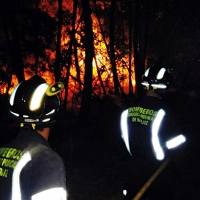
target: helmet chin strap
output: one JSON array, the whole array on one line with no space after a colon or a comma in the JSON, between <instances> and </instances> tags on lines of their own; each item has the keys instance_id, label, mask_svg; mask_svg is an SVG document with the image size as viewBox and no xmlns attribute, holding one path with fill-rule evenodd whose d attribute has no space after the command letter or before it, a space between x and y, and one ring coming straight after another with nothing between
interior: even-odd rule
<instances>
[{"instance_id":1,"label":"helmet chin strap","mask_svg":"<svg viewBox=\"0 0 200 200\"><path fill-rule=\"evenodd\" d=\"M22 129L35 130L35 124L25 124L27 123L23 124L25 123L20 123L20 126Z\"/></svg>"},{"instance_id":2,"label":"helmet chin strap","mask_svg":"<svg viewBox=\"0 0 200 200\"><path fill-rule=\"evenodd\" d=\"M24 129L29 129L34 131L39 130L41 130L48 127L51 129L54 125L55 124L55 120L53 120L47 123L39 123L35 124L25 123L20 123L20 127Z\"/></svg>"},{"instance_id":3,"label":"helmet chin strap","mask_svg":"<svg viewBox=\"0 0 200 200\"><path fill-rule=\"evenodd\" d=\"M55 120L53 120L47 123L40 123L36 124L35 129L36 130L38 130L39 128L39 130L49 127L50 129L54 126L55 122Z\"/></svg>"}]
</instances>

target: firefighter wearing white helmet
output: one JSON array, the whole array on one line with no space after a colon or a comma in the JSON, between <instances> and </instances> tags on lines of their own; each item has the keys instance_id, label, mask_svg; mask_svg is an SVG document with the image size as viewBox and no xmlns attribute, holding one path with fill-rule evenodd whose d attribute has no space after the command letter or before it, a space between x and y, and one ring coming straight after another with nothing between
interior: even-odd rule
<instances>
[{"instance_id":1,"label":"firefighter wearing white helmet","mask_svg":"<svg viewBox=\"0 0 200 200\"><path fill-rule=\"evenodd\" d=\"M124 186L124 200L136 200L140 199L157 200L172 200L174 197L174 181L173 176L174 170L180 167L181 163L175 155L182 146L186 139L182 132L179 121L175 114L163 101L162 97L170 82L170 74L168 69L161 65L157 65L150 67L146 70L141 83L145 88L146 95L140 102L134 102L130 105L122 112L120 124L121 126L121 134L127 150L130 155L130 164L128 167L127 177ZM177 163L173 165L172 163Z\"/></svg>"},{"instance_id":2,"label":"firefighter wearing white helmet","mask_svg":"<svg viewBox=\"0 0 200 200\"><path fill-rule=\"evenodd\" d=\"M47 141L50 133L50 130L56 119L60 106L60 100L58 93L63 89L63 85L61 82L50 85L47 84L44 79L38 76L33 76L33 77L18 84L10 96L8 113L14 121L18 123L21 128L18 136L7 144L0 148L0 200L26 200L30 199L35 200L40 200L44 199L53 200L67 200L66 187L66 179L65 168L61 158L57 153L53 151Z\"/></svg>"}]
</instances>

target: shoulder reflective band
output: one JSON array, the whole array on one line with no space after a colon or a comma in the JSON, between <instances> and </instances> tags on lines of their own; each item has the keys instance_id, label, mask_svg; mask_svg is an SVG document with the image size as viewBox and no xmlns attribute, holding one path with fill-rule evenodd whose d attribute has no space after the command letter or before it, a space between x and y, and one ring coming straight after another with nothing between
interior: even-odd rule
<instances>
[{"instance_id":1,"label":"shoulder reflective band","mask_svg":"<svg viewBox=\"0 0 200 200\"><path fill-rule=\"evenodd\" d=\"M173 138L172 139L167 141L166 144L167 148L170 149L174 148L185 142L186 140L185 136L181 134L181 135L178 136Z\"/></svg>"},{"instance_id":2,"label":"shoulder reflective band","mask_svg":"<svg viewBox=\"0 0 200 200\"><path fill-rule=\"evenodd\" d=\"M40 84L35 90L30 101L30 110L33 111L38 109L41 105L40 106L43 97L45 93L47 88L48 88L48 84L44 83L42 84Z\"/></svg>"},{"instance_id":3,"label":"shoulder reflective band","mask_svg":"<svg viewBox=\"0 0 200 200\"><path fill-rule=\"evenodd\" d=\"M12 179L12 200L21 200L21 196L20 183L20 174L24 166L31 160L31 156L29 152L26 152L21 158L18 162L14 169Z\"/></svg>"},{"instance_id":4,"label":"shoulder reflective band","mask_svg":"<svg viewBox=\"0 0 200 200\"><path fill-rule=\"evenodd\" d=\"M159 160L163 160L164 158L164 153L159 141L158 132L159 134L159 128L163 118L165 114L165 111L162 109L160 109L157 114L153 122L152 127L152 143L156 157Z\"/></svg>"},{"instance_id":5,"label":"shoulder reflective band","mask_svg":"<svg viewBox=\"0 0 200 200\"><path fill-rule=\"evenodd\" d=\"M127 123L128 113L128 109L122 112L120 121L121 129L122 137L125 143L127 149L130 154L131 155L132 155L130 149L129 143L128 132L128 127Z\"/></svg>"},{"instance_id":6,"label":"shoulder reflective band","mask_svg":"<svg viewBox=\"0 0 200 200\"><path fill-rule=\"evenodd\" d=\"M62 188L51 188L53 189L49 189L36 194L32 196L31 200L65 200L67 199L66 190Z\"/></svg>"}]
</instances>

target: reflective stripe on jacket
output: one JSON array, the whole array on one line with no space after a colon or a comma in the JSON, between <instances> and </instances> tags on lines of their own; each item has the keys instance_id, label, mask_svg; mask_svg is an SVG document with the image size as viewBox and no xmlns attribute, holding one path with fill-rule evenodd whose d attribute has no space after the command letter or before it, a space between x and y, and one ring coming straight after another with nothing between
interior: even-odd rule
<instances>
[{"instance_id":1,"label":"reflective stripe on jacket","mask_svg":"<svg viewBox=\"0 0 200 200\"><path fill-rule=\"evenodd\" d=\"M46 199L51 200L67 200L66 187L66 177L64 164L58 154L53 151L46 140L36 132L28 130L22 130L17 138L6 145L0 148L0 200L26 200L30 199L37 200Z\"/></svg>"}]
</instances>

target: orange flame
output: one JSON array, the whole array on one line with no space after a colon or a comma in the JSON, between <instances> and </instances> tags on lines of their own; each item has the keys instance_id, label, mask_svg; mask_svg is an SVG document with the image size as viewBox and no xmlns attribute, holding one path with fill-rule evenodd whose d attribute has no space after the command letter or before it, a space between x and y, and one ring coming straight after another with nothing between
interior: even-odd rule
<instances>
[{"instance_id":1,"label":"orange flame","mask_svg":"<svg viewBox=\"0 0 200 200\"><path fill-rule=\"evenodd\" d=\"M93 61L93 87L96 85L100 85L99 81L98 70L100 70L101 78L103 82L109 82L109 88L113 88L113 74L111 68L110 59L108 53L107 48L100 30L99 23L95 15L92 13L93 31L95 36L94 45L95 53L95 57ZM50 16L55 18L58 8L58 2L56 1L50 5L48 0L42 0L39 8L44 12L48 13ZM117 68L118 74L124 75L128 77L128 70L129 56L125 55L124 57L116 61ZM45 66L47 70L45 72L41 71L40 66L38 69L38 75L42 76L46 80L49 85L55 82L54 74L49 69L48 63L47 63L42 60L40 60ZM77 47L78 57L78 61L81 73L80 78L83 84L84 78L84 70L85 66L84 62L85 56L85 52L80 48L82 47ZM69 85L69 89L68 93L69 97L69 102L73 97L74 93L79 93L80 91L79 85L70 75ZM71 30L71 27L62 26L62 37L61 41L62 51L68 48L67 44L68 44L70 40L70 36L68 35L66 30L70 28ZM64 0L63 3L63 10L69 10L72 14L73 6L73 0ZM50 62L54 64L56 52L50 49L46 49L46 54ZM74 77L78 76L77 75L75 64L75 59L72 54L72 63L70 67L70 74ZM78 25L78 21L81 17L77 11L77 32L75 36L78 43L81 43L81 38L82 36L78 34L81 27ZM31 67L27 67L24 71L24 75L26 80L33 76L35 74L31 69ZM124 89L125 93L128 93L129 81L127 77L120 81ZM12 80L11 87L9 90L9 95L13 89L18 83L18 81L15 75L12 75ZM35 60L34 55L30 55L26 59L26 61L30 66L35 64ZM68 73L66 67L63 66L61 74L64 79ZM132 83L134 89L135 87L135 75L136 74L132 73ZM105 4L99 2L101 7L104 8ZM134 59L132 56L132 65L130 66L134 66ZM3 94L6 90L5 84L3 87ZM102 91L101 90L97 91L99 96ZM108 38L106 38L106 42L110 42ZM122 52L115 52L119 54ZM63 92L63 99L65 95Z\"/></svg>"}]
</instances>

